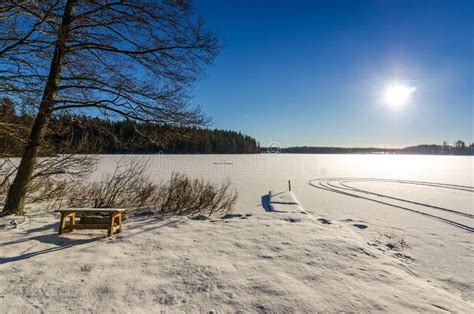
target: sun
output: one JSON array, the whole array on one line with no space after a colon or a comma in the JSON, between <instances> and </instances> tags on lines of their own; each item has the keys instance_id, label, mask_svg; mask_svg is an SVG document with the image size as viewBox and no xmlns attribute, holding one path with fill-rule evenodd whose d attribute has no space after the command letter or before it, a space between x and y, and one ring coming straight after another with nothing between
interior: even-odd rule
<instances>
[{"instance_id":1,"label":"sun","mask_svg":"<svg viewBox=\"0 0 474 314\"><path fill-rule=\"evenodd\" d=\"M416 89L415 87L406 85L399 83L392 83L385 88L383 100L385 103L391 107L396 108L402 107L410 102L411 96Z\"/></svg>"}]
</instances>

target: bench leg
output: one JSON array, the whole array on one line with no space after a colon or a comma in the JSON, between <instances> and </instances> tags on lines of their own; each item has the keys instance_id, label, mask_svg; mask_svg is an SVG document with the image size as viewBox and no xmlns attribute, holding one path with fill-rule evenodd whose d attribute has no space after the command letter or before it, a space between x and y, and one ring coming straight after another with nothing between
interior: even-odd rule
<instances>
[{"instance_id":1,"label":"bench leg","mask_svg":"<svg viewBox=\"0 0 474 314\"><path fill-rule=\"evenodd\" d=\"M63 234L65 230L67 230L72 231L75 224L75 213L61 213L61 216L59 226L59 230L58 234L61 235ZM67 224L67 221L69 217L69 224Z\"/></svg>"},{"instance_id":2,"label":"bench leg","mask_svg":"<svg viewBox=\"0 0 474 314\"><path fill-rule=\"evenodd\" d=\"M71 213L69 216L69 226L72 232L73 229L74 224L75 226L75 213Z\"/></svg>"},{"instance_id":3,"label":"bench leg","mask_svg":"<svg viewBox=\"0 0 474 314\"><path fill-rule=\"evenodd\" d=\"M110 218L108 232L108 237L112 236L114 229L114 222L116 214L114 213L110 213Z\"/></svg>"},{"instance_id":4,"label":"bench leg","mask_svg":"<svg viewBox=\"0 0 474 314\"><path fill-rule=\"evenodd\" d=\"M62 235L63 234L66 222L66 215L65 213L61 213L61 216L59 226L58 235Z\"/></svg>"},{"instance_id":5,"label":"bench leg","mask_svg":"<svg viewBox=\"0 0 474 314\"><path fill-rule=\"evenodd\" d=\"M120 233L122 230L122 215L123 214L119 213L117 219L118 217L118 228L117 233Z\"/></svg>"}]
</instances>

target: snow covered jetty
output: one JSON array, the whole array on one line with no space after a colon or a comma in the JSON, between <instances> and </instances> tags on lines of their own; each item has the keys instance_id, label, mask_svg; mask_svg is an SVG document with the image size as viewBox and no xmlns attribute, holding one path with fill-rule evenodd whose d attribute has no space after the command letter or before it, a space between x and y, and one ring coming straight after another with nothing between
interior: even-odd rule
<instances>
[{"instance_id":1,"label":"snow covered jetty","mask_svg":"<svg viewBox=\"0 0 474 314\"><path fill-rule=\"evenodd\" d=\"M269 191L269 206L271 211L274 212L299 213L307 213L299 204L296 197L292 191Z\"/></svg>"}]
</instances>

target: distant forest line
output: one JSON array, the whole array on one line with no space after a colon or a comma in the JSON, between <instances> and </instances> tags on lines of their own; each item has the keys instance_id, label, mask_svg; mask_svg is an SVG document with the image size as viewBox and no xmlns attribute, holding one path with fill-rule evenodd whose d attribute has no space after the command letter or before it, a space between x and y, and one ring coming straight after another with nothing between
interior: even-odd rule
<instances>
[{"instance_id":1,"label":"distant forest line","mask_svg":"<svg viewBox=\"0 0 474 314\"><path fill-rule=\"evenodd\" d=\"M114 120L73 115L54 116L44 137L45 144L40 154L46 156L56 154L78 153L91 154L240 154L275 153L318 154L413 154L436 155L474 155L474 143L467 145L464 141L458 140L452 145L445 142L441 145L420 145L397 149L393 148L355 148L333 147L315 147L309 146L278 148L261 147L255 138L235 131L214 129L182 127L166 125L159 125L123 120ZM4 156L21 156L23 148L18 142L18 138L25 143L33 121L33 115L26 113L18 113L10 102L4 100L0 105L0 153ZM12 134L17 138L12 140Z\"/></svg>"},{"instance_id":2,"label":"distant forest line","mask_svg":"<svg viewBox=\"0 0 474 314\"><path fill-rule=\"evenodd\" d=\"M260 147L255 138L235 131L201 128L182 127L129 121L120 121L73 115L63 115L52 118L44 138L45 144L40 154L46 156L54 154L76 153L93 154L156 154L160 153L167 154L251 154L260 152ZM12 108L6 108L4 104L0 111L0 123L10 126L10 130L15 128L15 136L21 138L25 143L33 122L33 116L25 113L19 114ZM24 148L11 138L11 134L0 132L0 151L3 155L12 156L21 156Z\"/></svg>"},{"instance_id":3,"label":"distant forest line","mask_svg":"<svg viewBox=\"0 0 474 314\"><path fill-rule=\"evenodd\" d=\"M450 145L445 142L444 144L440 145L431 144L430 146L426 144L397 149L393 148L355 148L333 147L311 147L307 146L297 147L291 147L279 149L271 148L262 148L262 153L269 153L277 151L281 153L312 154L409 154L432 155L474 155L474 144L467 145L462 141L457 141L454 145Z\"/></svg>"}]
</instances>

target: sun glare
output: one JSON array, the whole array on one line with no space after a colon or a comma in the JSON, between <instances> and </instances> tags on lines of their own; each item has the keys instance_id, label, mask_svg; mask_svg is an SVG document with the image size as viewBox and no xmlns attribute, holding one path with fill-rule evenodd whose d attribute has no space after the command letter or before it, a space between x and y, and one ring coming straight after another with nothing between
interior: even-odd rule
<instances>
[{"instance_id":1,"label":"sun glare","mask_svg":"<svg viewBox=\"0 0 474 314\"><path fill-rule=\"evenodd\" d=\"M384 94L384 103L394 108L400 107L409 103L411 96L411 94L415 91L415 87L402 84L398 83L394 83L386 87Z\"/></svg>"}]
</instances>

